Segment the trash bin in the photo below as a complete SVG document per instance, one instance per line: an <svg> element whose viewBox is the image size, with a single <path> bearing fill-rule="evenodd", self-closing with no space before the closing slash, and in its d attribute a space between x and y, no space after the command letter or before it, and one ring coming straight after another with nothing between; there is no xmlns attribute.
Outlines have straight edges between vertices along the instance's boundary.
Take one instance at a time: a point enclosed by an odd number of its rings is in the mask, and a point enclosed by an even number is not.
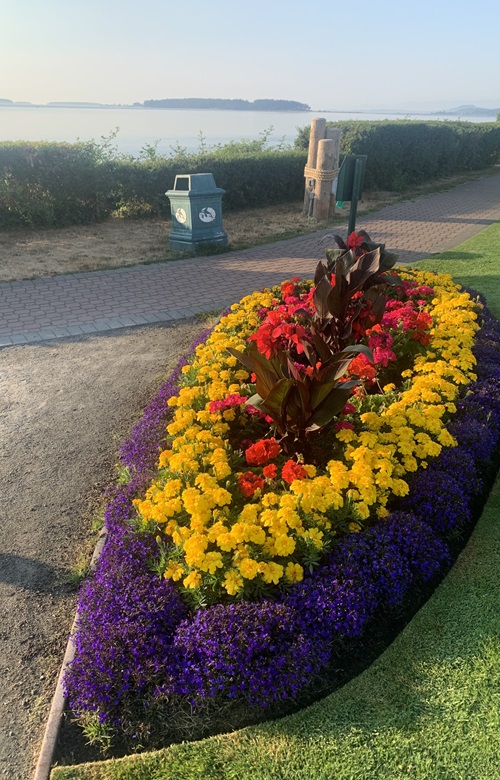
<svg viewBox="0 0 500 780"><path fill-rule="evenodd" d="M169 246L173 249L183 251L192 251L201 248L206 244L227 244L227 236L222 225L222 197L226 190L216 186L213 174L209 173L200 173L196 174L177 175L175 179L174 188L166 192L171 204L172 228L169 238Z"/></svg>

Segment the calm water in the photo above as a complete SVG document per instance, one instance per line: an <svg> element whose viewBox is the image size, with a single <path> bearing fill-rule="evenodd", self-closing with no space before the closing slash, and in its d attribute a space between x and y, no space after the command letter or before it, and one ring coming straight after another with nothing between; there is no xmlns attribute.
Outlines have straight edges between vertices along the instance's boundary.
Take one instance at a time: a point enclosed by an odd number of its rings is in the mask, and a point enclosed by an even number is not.
<svg viewBox="0 0 500 780"><path fill-rule="evenodd" d="M297 135L297 128L309 124L312 118L324 116L327 120L358 119L450 119L436 115L384 114L312 112L254 112L186 109L179 110L165 109L127 109L109 108L97 109L30 107L0 107L0 141L30 140L67 141L98 139L111 133L116 128L120 128L115 143L119 151L138 156L144 144L153 144L158 141L158 152L167 155L171 154L172 148L179 144L191 151L199 150L199 135L201 131L208 146L233 140L255 139L269 127L274 127L268 141L274 146L284 138L285 142L292 143ZM486 121L481 118L463 116L463 120L476 121Z"/></svg>

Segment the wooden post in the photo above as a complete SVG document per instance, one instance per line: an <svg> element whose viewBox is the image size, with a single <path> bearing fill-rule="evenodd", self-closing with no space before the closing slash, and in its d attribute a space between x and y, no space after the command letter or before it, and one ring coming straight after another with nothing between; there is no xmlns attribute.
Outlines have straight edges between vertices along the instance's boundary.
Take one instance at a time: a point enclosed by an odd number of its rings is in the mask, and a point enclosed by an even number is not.
<svg viewBox="0 0 500 780"><path fill-rule="evenodd" d="M326 125L326 119L322 118L314 118L311 122L310 136L307 163L306 168L312 169L316 168L318 145L319 141L325 137ZM304 205L304 213L309 213L310 195L309 178L314 178L306 175Z"/></svg>
<svg viewBox="0 0 500 780"><path fill-rule="evenodd" d="M304 213L311 215L318 220L323 221L333 216L335 209L335 203L336 199L331 190L333 181L338 175L339 168L340 130L336 128L327 128L325 118L312 119L307 163L304 170L305 180Z"/></svg>
<svg viewBox="0 0 500 780"><path fill-rule="evenodd" d="M319 221L323 221L328 219L330 212L330 205L332 178L327 174L333 171L335 144L333 139L321 139L318 144L317 160L316 162L317 176L313 209L313 217Z"/></svg>

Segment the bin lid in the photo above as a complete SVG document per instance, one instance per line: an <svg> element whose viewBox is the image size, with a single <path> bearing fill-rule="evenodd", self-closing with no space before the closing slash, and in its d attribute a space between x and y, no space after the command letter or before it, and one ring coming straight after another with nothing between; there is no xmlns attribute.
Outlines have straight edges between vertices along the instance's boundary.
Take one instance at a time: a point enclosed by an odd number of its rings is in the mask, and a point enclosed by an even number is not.
<svg viewBox="0 0 500 780"><path fill-rule="evenodd" d="M204 194L221 194L226 191L216 186L214 177L212 173L198 173L194 174L177 175L175 178L174 187L169 193L184 192L190 192Z"/></svg>

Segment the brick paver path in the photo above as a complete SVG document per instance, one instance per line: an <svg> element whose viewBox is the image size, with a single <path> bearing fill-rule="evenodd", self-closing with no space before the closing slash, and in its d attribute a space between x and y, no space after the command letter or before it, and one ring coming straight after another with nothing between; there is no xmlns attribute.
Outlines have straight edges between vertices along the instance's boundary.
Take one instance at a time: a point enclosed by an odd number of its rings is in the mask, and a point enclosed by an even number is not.
<svg viewBox="0 0 500 780"><path fill-rule="evenodd" d="M323 258L325 247L333 243L327 239L333 227L306 236L237 252L152 265L146 265L112 270L82 273L0 284L0 347L104 331L141 324L165 322L190 317L199 312L219 309L264 286L272 285L292 276L312 276L318 259ZM386 243L388 249L398 253L402 262L410 262L453 247L500 218L500 173L444 191L387 207L358 221L358 227L366 229L374 240ZM334 231L346 233L339 225Z"/></svg>

